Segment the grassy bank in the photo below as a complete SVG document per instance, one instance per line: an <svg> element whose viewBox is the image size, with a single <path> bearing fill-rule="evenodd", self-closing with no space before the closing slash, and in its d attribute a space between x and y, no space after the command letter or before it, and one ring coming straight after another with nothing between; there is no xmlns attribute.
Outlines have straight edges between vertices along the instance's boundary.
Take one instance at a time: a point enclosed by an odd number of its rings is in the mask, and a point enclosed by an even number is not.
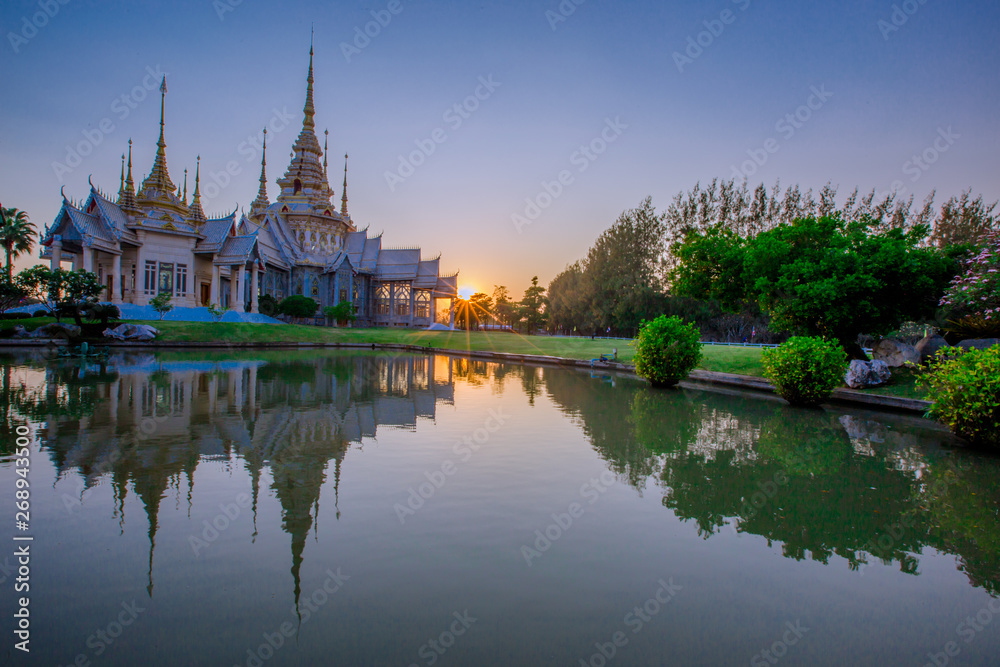
<svg viewBox="0 0 1000 667"><path fill-rule="evenodd" d="M380 328L376 329L329 328L299 325L267 325L261 324L152 321L148 323L161 331L160 341L168 342L216 342L237 344L259 342L316 343L404 344L458 351L491 351L518 354L533 354L589 360L617 349L619 362L631 363L634 351L628 341L540 336L524 336L512 333L451 331L433 332L418 330ZM710 345L704 347L704 356L698 368L710 371L762 377L761 348ZM913 398L923 398L922 392L915 385L915 374L906 371L896 373L890 385L868 391L874 393ZM26 320L2 321L0 334L19 323L29 329L53 321L50 317Z"/></svg>

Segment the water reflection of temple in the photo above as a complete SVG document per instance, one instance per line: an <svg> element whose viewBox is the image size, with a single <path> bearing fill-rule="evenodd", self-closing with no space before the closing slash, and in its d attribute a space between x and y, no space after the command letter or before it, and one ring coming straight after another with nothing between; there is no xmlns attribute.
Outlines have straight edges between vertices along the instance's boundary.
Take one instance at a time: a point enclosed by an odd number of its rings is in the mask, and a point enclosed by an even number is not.
<svg viewBox="0 0 1000 667"><path fill-rule="evenodd" d="M306 539L318 516L321 489L332 473L335 510L339 519L339 483L344 457L350 446L375 437L379 428L415 429L420 419L434 419L438 402L454 402L454 362L446 357L370 355L322 356L279 361L161 362L150 356L113 357L106 365L58 363L46 367L46 385L32 409L46 422L42 440L60 475L78 469L88 485L109 483L113 486L118 517L124 529L124 502L130 485L143 504L149 523L149 594L153 589L153 561L160 503L169 490L185 487L189 504L193 493L193 473L201 459L238 457L244 460L252 481L252 511L256 538L256 510L262 471L268 467L272 480L271 488L281 505L284 531L291 535L292 565L296 602L299 594L299 571ZM72 395L84 401L85 409L66 412L60 399Z"/></svg>

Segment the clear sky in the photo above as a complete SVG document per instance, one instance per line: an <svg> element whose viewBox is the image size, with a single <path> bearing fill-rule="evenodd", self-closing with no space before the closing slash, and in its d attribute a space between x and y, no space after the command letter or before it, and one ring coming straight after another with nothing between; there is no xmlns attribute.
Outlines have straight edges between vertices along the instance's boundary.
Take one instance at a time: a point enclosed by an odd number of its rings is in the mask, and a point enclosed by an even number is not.
<svg viewBox="0 0 1000 667"><path fill-rule="evenodd" d="M830 180L844 196L852 189L903 187L920 200L933 188L942 199L970 187L992 202L1000 197L998 135L1000 6L972 0L868 0L795 3L738 0L635 2L603 0L495 1L367 0L356 2L5 0L0 6L0 203L25 210L40 229L52 222L61 204L59 189L80 200L89 192L88 179L112 194L118 191L121 155L131 136L137 180L151 168L158 131L159 73L167 74L166 137L170 175L179 183L201 154L208 213L248 208L258 189L260 131L267 124L269 193L273 199L302 119L310 26L315 25L316 129L330 131L331 180L339 203L344 153L350 153L349 207L356 223L384 233L387 246L422 246L425 258L443 253L442 269L461 270L460 286L486 290L503 283L518 297L534 274L544 284L584 252L618 214L650 195L659 208L696 183L746 172L750 185L780 181L817 189Z"/></svg>

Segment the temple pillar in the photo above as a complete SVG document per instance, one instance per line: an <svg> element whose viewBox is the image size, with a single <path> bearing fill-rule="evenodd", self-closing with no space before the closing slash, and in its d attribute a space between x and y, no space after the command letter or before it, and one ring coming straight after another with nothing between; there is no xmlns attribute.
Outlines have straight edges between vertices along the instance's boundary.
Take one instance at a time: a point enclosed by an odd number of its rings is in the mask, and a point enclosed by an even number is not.
<svg viewBox="0 0 1000 667"><path fill-rule="evenodd" d="M250 287L251 291L251 302L250 313L258 313L259 285L259 272L257 263L255 261L251 267L251 283Z"/></svg>
<svg viewBox="0 0 1000 667"><path fill-rule="evenodd" d="M233 312L241 313L245 312L244 288L243 265L231 267L231 276L230 280L231 284L231 304Z"/></svg>
<svg viewBox="0 0 1000 667"><path fill-rule="evenodd" d="M449 328L454 329L455 325L455 301L454 297L450 298L449 317Z"/></svg>
<svg viewBox="0 0 1000 667"><path fill-rule="evenodd" d="M111 300L113 304L122 304L121 275L121 255L113 255L112 262L111 279L111 291L112 289Z"/></svg>
<svg viewBox="0 0 1000 667"><path fill-rule="evenodd" d="M145 263L144 246L139 246L136 251L135 279L132 288L132 303L139 305L147 305L148 301L148 297L145 292Z"/></svg>
<svg viewBox="0 0 1000 667"><path fill-rule="evenodd" d="M94 250L89 246L85 244L81 244L82 250L82 267L84 271L93 272L94 270Z"/></svg>
<svg viewBox="0 0 1000 667"><path fill-rule="evenodd" d="M222 300L220 292L221 287L220 270L220 265L213 265L209 299L208 303L203 305L208 306L214 304L221 308Z"/></svg>
<svg viewBox="0 0 1000 667"><path fill-rule="evenodd" d="M51 270L56 270L60 268L62 247L61 235L54 235L51 247Z"/></svg>

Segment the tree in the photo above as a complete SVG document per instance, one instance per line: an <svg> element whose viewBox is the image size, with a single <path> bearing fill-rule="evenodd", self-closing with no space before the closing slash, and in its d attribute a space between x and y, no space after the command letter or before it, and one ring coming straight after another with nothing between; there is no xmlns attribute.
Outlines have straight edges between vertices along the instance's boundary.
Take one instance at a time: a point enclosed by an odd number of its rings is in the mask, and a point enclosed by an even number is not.
<svg viewBox="0 0 1000 667"><path fill-rule="evenodd" d="M579 261L567 267L549 283L546 310L549 316L549 325L556 330L571 334L576 331L593 331L593 320L590 314L590 303L591 299L590 286L586 273L586 263Z"/></svg>
<svg viewBox="0 0 1000 667"><path fill-rule="evenodd" d="M799 335L820 336L837 340L852 358L866 358L857 341L858 334L884 335L905 321L932 317L941 294L955 270L954 261L936 248L918 247L929 231L922 224L904 232L901 228L879 229L881 221L870 219L846 223L838 217L802 218L744 240L714 229L709 234L691 233L676 253L682 260L675 273L675 291L698 298L718 298L731 309L741 300L756 301L772 319L773 327Z"/></svg>
<svg viewBox="0 0 1000 667"><path fill-rule="evenodd" d="M208 312L212 317L214 322L216 323L220 322L226 311L229 311L228 306L227 308L223 308L218 305L214 304L210 304L207 307Z"/></svg>
<svg viewBox="0 0 1000 667"><path fill-rule="evenodd" d="M84 270L68 271L61 269L52 270L44 265L37 265L19 273L16 279L29 296L36 300L58 320L63 313L70 313L77 324L82 326L82 312L96 304L101 293L105 288L99 281L96 274Z"/></svg>
<svg viewBox="0 0 1000 667"><path fill-rule="evenodd" d="M171 302L171 294L168 292L160 292L150 300L150 304L155 311L159 314L159 319L162 321L164 315L173 309L173 305Z"/></svg>
<svg viewBox="0 0 1000 667"><path fill-rule="evenodd" d="M317 302L311 298L300 295L293 295L282 300L279 306L280 312L290 317L308 318L314 316L319 306Z"/></svg>
<svg viewBox="0 0 1000 667"><path fill-rule="evenodd" d="M463 328L467 330L478 329L480 324L489 320L492 316L492 301L489 295L480 292L472 295L468 299L458 298L455 303L455 323L458 328Z"/></svg>
<svg viewBox="0 0 1000 667"><path fill-rule="evenodd" d="M629 332L636 330L644 319L651 319L663 312L665 266L663 260L666 253L666 223L663 215L656 213L650 198L646 198L639 207L623 212L614 224L599 237L588 253L585 270L590 287L590 314L596 325Z"/></svg>
<svg viewBox="0 0 1000 667"><path fill-rule="evenodd" d="M966 261L963 269L952 281L947 291L941 300L940 305L950 309L949 317L956 328L985 337L1000 331L1000 231L995 231L987 236L985 246L972 257Z"/></svg>
<svg viewBox="0 0 1000 667"><path fill-rule="evenodd" d="M340 326L345 326L348 322L352 322L357 319L353 303L349 301L342 301L335 306L328 306L323 309L324 315L327 319L335 322Z"/></svg>
<svg viewBox="0 0 1000 667"><path fill-rule="evenodd" d="M538 276L533 276L531 286L525 290L523 299L519 302L518 319L522 324L523 330L530 334L543 327L547 318L543 310L545 301L544 297L546 289L538 285Z"/></svg>
<svg viewBox="0 0 1000 667"><path fill-rule="evenodd" d="M22 254L31 252L33 248L35 239L38 235L34 225L29 221L26 213L15 208L0 208L0 244L4 249L6 257L6 274L8 281L12 279L12 261Z"/></svg>
<svg viewBox="0 0 1000 667"><path fill-rule="evenodd" d="M512 301L508 289L504 286L495 286L492 297L494 316L501 325L513 326L513 320L515 312L515 305Z"/></svg>
<svg viewBox="0 0 1000 667"><path fill-rule="evenodd" d="M12 279L5 274L0 274L0 313L4 313L10 308L20 305L24 299L28 296L27 290L23 287L19 281Z"/></svg>

